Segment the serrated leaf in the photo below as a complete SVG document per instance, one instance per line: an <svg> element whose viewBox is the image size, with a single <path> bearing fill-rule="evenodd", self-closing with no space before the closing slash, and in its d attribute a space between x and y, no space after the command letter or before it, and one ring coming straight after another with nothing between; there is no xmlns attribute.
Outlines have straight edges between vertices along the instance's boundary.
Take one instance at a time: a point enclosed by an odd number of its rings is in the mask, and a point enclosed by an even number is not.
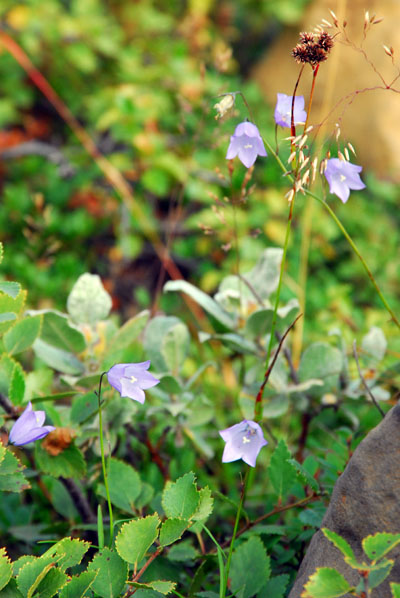
<svg viewBox="0 0 400 598"><path fill-rule="evenodd" d="M11 281L1 281L0 284L0 292L2 292L11 297L14 299L17 297L21 289L21 285L17 282Z"/></svg>
<svg viewBox="0 0 400 598"><path fill-rule="evenodd" d="M112 457L108 462L108 477L110 492L110 498L114 505L130 513L134 512L136 498L140 495L141 489L141 480L139 475L135 469L129 465Z"/></svg>
<svg viewBox="0 0 400 598"><path fill-rule="evenodd" d="M42 315L27 317L18 322L9 330L5 334L3 338L4 345L7 352L12 355L17 354L29 348L33 343L39 334L42 322Z"/></svg>
<svg viewBox="0 0 400 598"><path fill-rule="evenodd" d="M189 522L182 519L176 519L170 518L163 522L160 529L160 538L159 536L160 545L164 547L174 542L179 539L190 524Z"/></svg>
<svg viewBox="0 0 400 598"><path fill-rule="evenodd" d="M167 481L162 496L162 505L167 517L174 518L178 518L190 520L198 508L200 496L195 484L195 477L193 473L189 472L180 478L175 482Z"/></svg>
<svg viewBox="0 0 400 598"><path fill-rule="evenodd" d="M297 473L295 468L289 461L292 457L284 440L281 439L273 452L268 469L270 481L275 491L281 499L289 494L290 491L297 478Z"/></svg>
<svg viewBox="0 0 400 598"><path fill-rule="evenodd" d="M0 294L0 314L6 314L6 319L0 320L0 335L6 332L10 328L14 325L14 319L9 319L11 318L10 313L15 315L17 317L22 313L24 306L26 298L26 291L21 291L15 299L8 295L4 294Z"/></svg>
<svg viewBox="0 0 400 598"><path fill-rule="evenodd" d="M44 472L55 477L75 477L80 478L84 476L86 472L86 463L80 450L73 443L66 447L62 452L55 456L50 455L42 446L40 442L35 442L35 458L38 468Z"/></svg>
<svg viewBox="0 0 400 598"><path fill-rule="evenodd" d="M13 577L8 584L4 589L0 591L0 598L23 598L23 597L19 590L18 590L16 581Z"/></svg>
<svg viewBox="0 0 400 598"><path fill-rule="evenodd" d="M400 543L400 534L394 534L383 532L368 536L362 540L362 546L366 555L373 561L380 559Z"/></svg>
<svg viewBox="0 0 400 598"><path fill-rule="evenodd" d="M111 353L116 350L124 349L130 346L139 336L143 331L150 316L149 310L144 310L135 316L129 319L115 334L112 338L107 349L107 351Z"/></svg>
<svg viewBox="0 0 400 598"><path fill-rule="evenodd" d="M91 587L98 573L97 571L86 571L77 576L74 576L68 580L66 584L62 589L59 594L59 598L84 598L88 589Z"/></svg>
<svg viewBox="0 0 400 598"><path fill-rule="evenodd" d="M184 540L180 542L173 545L168 551L167 557L169 561L183 562L188 561L192 561L198 557L198 552L192 545L190 540Z"/></svg>
<svg viewBox="0 0 400 598"><path fill-rule="evenodd" d="M8 583L11 578L12 574L12 565L10 560L7 555L5 548L0 548L0 590L2 590Z"/></svg>
<svg viewBox="0 0 400 598"><path fill-rule="evenodd" d="M40 596L40 598L51 598L64 586L68 579L67 575L57 568L51 567L49 571L45 574L36 587L34 583L28 594L27 598L36 598L36 596Z"/></svg>
<svg viewBox="0 0 400 598"><path fill-rule="evenodd" d="M230 588L233 593L241 596L241 598L250 598L260 591L265 582L270 576L271 571L270 566L270 558L267 556L265 547L260 538L256 536L252 536L235 550L232 557L230 572Z"/></svg>
<svg viewBox="0 0 400 598"><path fill-rule="evenodd" d="M0 462L0 491L20 492L23 490L30 488L30 484L21 472L24 468L21 463L10 450L6 450Z"/></svg>
<svg viewBox="0 0 400 598"><path fill-rule="evenodd" d="M308 581L304 586L304 590L301 595L301 598L339 598L347 593L352 588L343 575L335 569L325 567L317 569L315 573L311 575Z"/></svg>
<svg viewBox="0 0 400 598"><path fill-rule="evenodd" d="M292 458L287 460L296 470L298 475L304 484L308 485L313 490L316 492L319 492L319 487L318 483L312 475L295 459Z"/></svg>
<svg viewBox="0 0 400 598"><path fill-rule="evenodd" d="M10 323L16 320L17 319L17 315L15 313L11 312L3 312L5 313L0 313L0 324L3 323Z"/></svg>
<svg viewBox="0 0 400 598"><path fill-rule="evenodd" d="M400 583L391 582L390 584L390 588L392 593L392 598L400 598Z"/></svg>
<svg viewBox="0 0 400 598"><path fill-rule="evenodd" d="M71 326L66 315L50 310L42 312L43 323L40 335L41 340L53 347L72 353L79 353L85 350L86 346L86 342L84 336L78 329L73 326Z"/></svg>
<svg viewBox="0 0 400 598"><path fill-rule="evenodd" d="M145 555L147 551L156 539L158 535L158 527L160 523L159 516L156 514L134 520L124 524L117 536L116 541L116 549L121 558L127 562L133 564L136 570L138 564Z"/></svg>
<svg viewBox="0 0 400 598"><path fill-rule="evenodd" d="M141 589L147 589L152 590L161 594L166 595L173 591L176 586L176 583L171 581L157 580L156 581L146 582L148 583L133 582L129 584L136 588Z"/></svg>
<svg viewBox="0 0 400 598"><path fill-rule="evenodd" d="M11 402L15 405L21 405L24 397L25 391L25 375L21 366L19 363L16 363L13 370L11 377L9 389L9 398Z"/></svg>
<svg viewBox="0 0 400 598"><path fill-rule="evenodd" d="M128 574L128 566L115 552L106 547L98 552L88 566L88 571L93 571L97 572L97 576L93 583L93 590L103 598L119 598L125 585Z"/></svg>
<svg viewBox="0 0 400 598"><path fill-rule="evenodd" d="M55 557L57 559L57 563L60 569L64 571L69 568L79 564L86 553L90 546L90 543L77 539L73 539L66 537L52 546L51 548L46 551L43 556Z"/></svg>
<svg viewBox="0 0 400 598"><path fill-rule="evenodd" d="M55 370L65 374L80 375L84 372L84 366L81 361L79 361L75 355L67 351L55 347L45 342L38 337L33 344L33 348L37 356L47 365Z"/></svg>
<svg viewBox="0 0 400 598"><path fill-rule="evenodd" d="M199 503L197 508L195 512L192 517L192 520L197 521L204 521L212 514L214 500L211 495L211 489L207 486L204 488L199 490Z"/></svg>
<svg viewBox="0 0 400 598"><path fill-rule="evenodd" d="M375 564L373 569L369 573L368 582L368 586L370 590L380 585L387 577L390 573L392 569L394 564L394 560L386 560L385 560Z"/></svg>
<svg viewBox="0 0 400 598"><path fill-rule="evenodd" d="M284 598L286 588L289 582L289 575L285 574L281 574L283 575L276 576L268 580L259 593L257 594L257 598L264 598L268 597L275 598Z"/></svg>
<svg viewBox="0 0 400 598"><path fill-rule="evenodd" d="M164 285L163 290L165 292L182 292L188 295L220 324L227 330L232 330L235 324L233 319L228 312L221 308L221 306L208 295L193 285L183 280L177 280L173 281L169 281Z"/></svg>
<svg viewBox="0 0 400 598"><path fill-rule="evenodd" d="M36 558L25 563L20 570L17 577L17 585L24 598L31 598L36 590L41 590L41 585L48 574L54 570L54 566L57 560L49 556ZM50 593L52 597L66 580L68 577L57 570L66 579L59 586L60 578L54 580L56 588L54 593L49 592L52 588L49 586L46 587L46 598L47 598ZM42 598L42 594L40 592L39 594Z"/></svg>
<svg viewBox="0 0 400 598"><path fill-rule="evenodd" d="M321 530L327 539L333 543L335 547L339 549L343 555L346 562L351 566L358 564L352 548L345 539L335 532L327 528L321 528Z"/></svg>

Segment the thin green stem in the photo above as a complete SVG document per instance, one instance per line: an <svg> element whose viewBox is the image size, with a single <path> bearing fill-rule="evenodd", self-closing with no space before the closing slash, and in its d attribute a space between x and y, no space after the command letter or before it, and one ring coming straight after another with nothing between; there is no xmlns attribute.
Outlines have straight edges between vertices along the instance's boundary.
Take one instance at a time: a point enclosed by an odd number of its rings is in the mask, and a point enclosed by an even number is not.
<svg viewBox="0 0 400 598"><path fill-rule="evenodd" d="M291 228L294 204L296 194L294 194L289 207L289 214L286 229L282 259L281 264L278 284L271 326L269 343L268 346L266 360L266 369L268 370L272 349L275 337L275 332L277 319L277 315L284 272ZM255 421L259 421L262 417L262 392L258 394L255 404L254 417Z"/></svg>
<svg viewBox="0 0 400 598"><path fill-rule="evenodd" d="M229 574L234 544L239 524L241 513L245 498L248 486L249 478L250 467L248 467L246 472L245 477L242 488L240 500L237 511L234 525L233 532L230 544L228 556L225 568L224 590L222 596L224 598L226 597L227 588L228 586Z"/></svg>
<svg viewBox="0 0 400 598"><path fill-rule="evenodd" d="M109 543L112 547L113 535L113 515L108 483L107 467L106 466L104 449L103 428L102 410L101 399L101 388L103 376L107 373L103 372L100 377L98 393L96 393L98 398L99 412L99 434L102 466L104 482L107 499L109 513L110 525L110 538Z"/></svg>
<svg viewBox="0 0 400 598"><path fill-rule="evenodd" d="M306 191L306 193L315 199L321 204L323 205L335 222L350 245L352 249L361 262L376 291L382 302L395 324L400 328L400 322L391 308L383 294L367 264L355 243L340 220L332 209L329 204L310 191Z"/></svg>
<svg viewBox="0 0 400 598"><path fill-rule="evenodd" d="M396 326L400 328L400 322L389 305L378 285L372 273L357 247L342 223L328 203L309 190L305 189L305 193L316 200L321 203L331 216L341 231L351 247L359 259L379 296L384 306L390 315ZM287 169L279 156L276 155L271 145L264 138L263 141L267 147L274 156L281 169L285 173L287 173ZM293 176L288 175L289 180L293 183Z"/></svg>

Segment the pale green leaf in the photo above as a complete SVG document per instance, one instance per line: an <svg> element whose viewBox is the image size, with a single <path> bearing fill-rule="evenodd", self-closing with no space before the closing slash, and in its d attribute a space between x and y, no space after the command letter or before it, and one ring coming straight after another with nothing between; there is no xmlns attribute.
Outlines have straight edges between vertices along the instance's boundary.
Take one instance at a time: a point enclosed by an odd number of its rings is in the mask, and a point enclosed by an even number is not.
<svg viewBox="0 0 400 598"><path fill-rule="evenodd" d="M158 527L160 523L159 516L156 514L134 520L124 524L117 536L116 541L116 549L121 558L134 565L135 569L157 537L158 535Z"/></svg>
<svg viewBox="0 0 400 598"><path fill-rule="evenodd" d="M172 518L163 522L160 529L160 545L164 547L172 543L181 538L181 537L184 532L188 527L190 525L188 521L182 519Z"/></svg>
<svg viewBox="0 0 400 598"><path fill-rule="evenodd" d="M380 559L384 556L400 543L400 534L394 534L383 532L368 536L362 540L362 546L366 555L373 561Z"/></svg>
<svg viewBox="0 0 400 598"><path fill-rule="evenodd" d="M17 297L21 289L21 285L17 282L9 281L1 281L0 284L0 292L2 292L6 294L14 299Z"/></svg>
<svg viewBox="0 0 400 598"><path fill-rule="evenodd" d="M4 588L8 583L11 578L12 574L12 567L11 562L7 555L5 548L0 548L0 590Z"/></svg>
<svg viewBox="0 0 400 598"><path fill-rule="evenodd" d="M304 590L301 595L301 598L339 598L348 593L352 589L350 585L341 573L339 573L336 569L324 567L317 569L315 573L311 575L304 587Z"/></svg>
<svg viewBox="0 0 400 598"><path fill-rule="evenodd" d="M59 594L59 598L85 598L87 590L91 587L97 575L97 571L86 571L77 576L74 576L68 580L66 584L62 589Z"/></svg>
<svg viewBox="0 0 400 598"><path fill-rule="evenodd" d="M189 520L192 518L198 508L200 496L195 484L195 477L193 473L189 472L180 478L175 482L167 481L162 496L162 505L167 517L174 518L179 518Z"/></svg>
<svg viewBox="0 0 400 598"><path fill-rule="evenodd" d="M42 321L42 316L36 316L26 317L17 323L9 330L5 333L3 340L6 351L10 354L17 354L29 348L33 343L39 334L40 332Z"/></svg>

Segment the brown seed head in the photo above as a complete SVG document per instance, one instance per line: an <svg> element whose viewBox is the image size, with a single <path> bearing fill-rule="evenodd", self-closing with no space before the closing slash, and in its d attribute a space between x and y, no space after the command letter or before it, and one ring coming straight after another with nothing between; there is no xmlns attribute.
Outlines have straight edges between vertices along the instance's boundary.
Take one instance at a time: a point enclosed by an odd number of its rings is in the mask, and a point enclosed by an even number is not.
<svg viewBox="0 0 400 598"><path fill-rule="evenodd" d="M314 66L326 60L329 53L333 45L333 37L325 31L320 32L322 33L317 34L306 32L301 32L299 42L292 51L292 55L298 63L308 63Z"/></svg>

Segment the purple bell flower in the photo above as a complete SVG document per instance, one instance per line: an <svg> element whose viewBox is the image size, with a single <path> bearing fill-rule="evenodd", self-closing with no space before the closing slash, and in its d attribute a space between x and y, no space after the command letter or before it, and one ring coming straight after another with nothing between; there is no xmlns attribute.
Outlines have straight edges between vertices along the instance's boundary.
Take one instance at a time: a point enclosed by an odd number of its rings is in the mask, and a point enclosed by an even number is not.
<svg viewBox="0 0 400 598"><path fill-rule="evenodd" d="M223 463L231 462L236 460L241 459L250 466L255 467L257 457L262 447L268 444L264 437L260 425L253 421L249 420L243 420L243 421L219 432L221 436L226 443L222 458Z"/></svg>
<svg viewBox="0 0 400 598"><path fill-rule="evenodd" d="M324 173L329 185L330 193L335 194L340 198L343 203L346 203L350 194L350 189L355 190L360 190L365 188L366 186L362 181L359 175L363 168L347 161L336 158L332 158L327 161L327 165Z"/></svg>
<svg viewBox="0 0 400 598"><path fill-rule="evenodd" d="M150 360L138 363L118 364L114 365L107 373L108 382L121 394L121 397L128 397L143 404L145 400L145 394L143 391L152 387L158 384L160 381L147 371L150 365Z"/></svg>
<svg viewBox="0 0 400 598"><path fill-rule="evenodd" d="M45 411L33 411L31 402L29 402L26 408L14 424L9 435L9 442L17 446L21 446L45 437L49 433L55 429L55 427L50 425L44 426L45 416Z"/></svg>
<svg viewBox="0 0 400 598"><path fill-rule="evenodd" d="M291 127L292 97L285 94L278 93L274 116L276 124L285 127ZM293 117L294 115L294 124L296 125L305 123L307 119L307 114L304 108L304 96L296 96L294 102Z"/></svg>
<svg viewBox="0 0 400 598"><path fill-rule="evenodd" d="M229 146L226 155L226 159L230 160L237 156L238 156L240 161L249 169L254 163L258 155L263 156L267 156L267 153L257 126L250 122L246 121L239 124L236 128L234 133L231 137Z"/></svg>

